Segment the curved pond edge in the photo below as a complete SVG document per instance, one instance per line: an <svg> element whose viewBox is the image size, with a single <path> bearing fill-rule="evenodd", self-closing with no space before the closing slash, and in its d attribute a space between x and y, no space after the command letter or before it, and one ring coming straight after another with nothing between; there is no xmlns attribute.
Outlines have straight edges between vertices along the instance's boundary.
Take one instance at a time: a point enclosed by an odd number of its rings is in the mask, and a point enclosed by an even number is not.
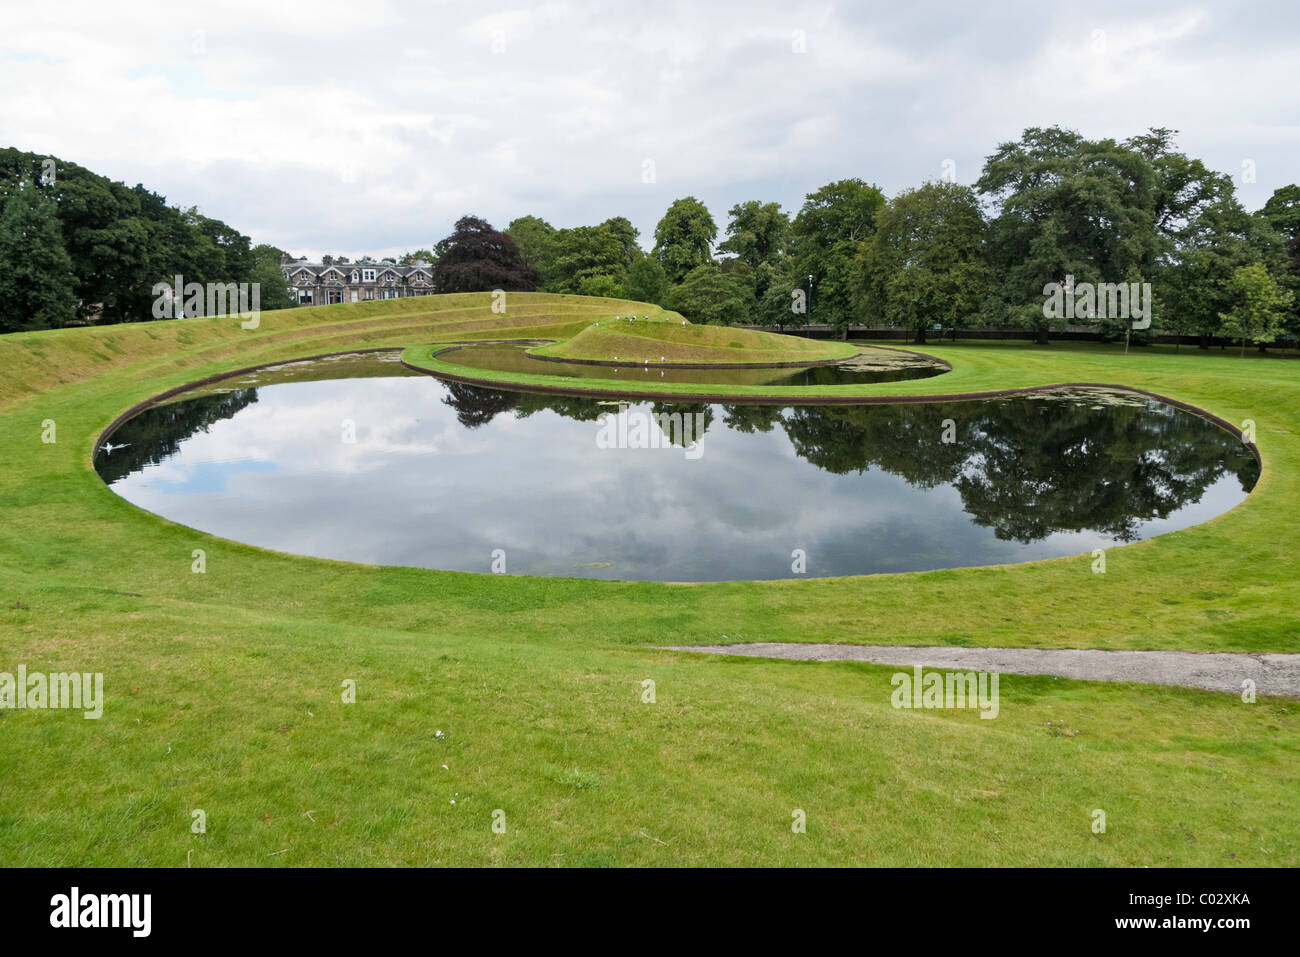
<svg viewBox="0 0 1300 957"><path fill-rule="evenodd" d="M735 363L723 362L659 362L651 361L639 363L610 360L571 358L538 354L529 349L524 351L525 356L534 360L566 364L615 367L621 368L684 369L753 369L776 368L805 368L836 365L856 359L863 354L862 348L854 355L811 361ZM896 352L908 352L897 348L872 346L868 348L890 349ZM432 354L433 358L449 350L444 349ZM951 365L944 363L947 367L946 371L951 371ZM936 362L943 362L933 357L927 357ZM920 357L919 353L908 353ZM499 343L482 343L487 344L503 344Z"/></svg>
<svg viewBox="0 0 1300 957"><path fill-rule="evenodd" d="M1198 524L1117 547L1136 548L1219 521L1248 502L1264 480L1267 469L1257 443L1245 441L1242 431L1235 424L1201 407L1156 392L1116 383L1067 382L1017 388L960 393L890 396L797 396L777 395L770 399L729 395L695 397L672 393L630 396L617 393L602 393L613 398L655 399L662 401L704 401L720 403L815 405L898 404L976 400L1054 391L1064 389L1095 389L1128 392L1159 401L1199 417L1238 437L1262 468L1254 488L1237 505ZM95 471L94 458L116 429L138 413L178 395L211 384L296 363L358 355L400 353L402 366L431 377L502 390L599 397L593 393L551 388L526 388L517 383L490 384L463 377L441 374L408 363L404 357L410 347L388 346L341 350L261 363L207 376L165 390L122 411L96 436L87 470ZM342 565L365 565L344 559L320 558L248 544L197 529L190 529L197 534L269 554ZM964 566L954 571L1020 567L1069 561L1089 552L1072 555L979 566ZM764 585L805 579L740 580L698 583L665 581L653 583L675 588L736 584ZM810 579L817 582L882 577L888 578L927 575L933 571L911 571ZM170 524L177 524L160 514L126 502L141 515ZM597 586L628 583L624 580L582 580ZM457 572L441 569L425 569L446 574L486 575L491 573ZM538 342L534 340L496 340L493 344ZM101 490L117 495L100 480ZM400 568L409 566L387 565L375 567ZM533 579L540 576L514 576Z"/></svg>
<svg viewBox="0 0 1300 957"><path fill-rule="evenodd" d="M482 371L492 376L492 370L476 370L440 359L442 355L467 345L495 345L520 344L520 340L481 340L470 343L432 344L407 347L402 350L401 363L414 371L465 384L475 384L490 388L605 398L611 395L607 387L557 387L547 383L535 383L465 374L471 371ZM806 386L749 386L703 385L696 387L679 382L680 389L675 391L646 389L614 380L574 380L580 381L607 382L609 386L616 386L616 395L652 399L675 399L683 401L746 401L767 403L783 401L816 403L824 399L855 403L873 396L869 393L831 396L810 395L806 399L796 398ZM600 360L574 360L535 356L525 350L527 358L576 364L639 369L716 369L801 368L841 364L857 357L815 362L771 364L745 364L625 363ZM940 368L938 376L953 371L951 363L937 356L890 346L870 346L929 361ZM695 390L744 388L745 392L715 392L691 391ZM855 388L849 385L836 388Z"/></svg>
<svg viewBox="0 0 1300 957"><path fill-rule="evenodd" d="M936 402L975 401L1071 389L1090 389L1128 392L1158 401L1195 415L1238 437L1259 463L1264 464L1256 443L1245 440L1239 427L1218 415L1187 402L1141 388L1115 383L1093 382L1063 382L1033 386L972 392L895 395L864 394L858 395L811 395L785 391L803 389L798 386L774 387L762 392L762 387L746 387L756 391L743 393L659 391L641 388L578 388L484 379L431 369L407 360L408 348L402 352L402 364L410 369L444 380L502 390L597 398L626 398L640 401L703 402L716 404L855 405L882 404L919 404ZM922 353L890 347L880 347L927 358L944 365L951 372L953 366L945 360ZM434 359L448 349L440 349L429 356Z"/></svg>
<svg viewBox="0 0 1300 957"><path fill-rule="evenodd" d="M1090 389L1128 392L1158 401L1195 415L1238 437L1260 465L1264 465L1257 443L1245 440L1240 428L1226 419L1198 406L1156 392L1117 383L1065 382L1007 389L960 393L937 393L910 395L802 395L773 392L769 395L630 391L601 389L593 390L530 385L507 381L495 382L433 371L407 361L406 354L412 347L385 346L343 350L278 360L239 368L208 376L165 390L135 404L118 414L97 436L92 446L90 467L104 444L122 424L140 412L176 396L207 385L291 364L356 355L399 353L401 364L411 370L434 378L501 390L582 397L677 402L685 401L731 404L840 405L895 404L920 404L936 402L974 401L1071 389ZM533 340L497 340L491 344L516 344L539 341Z"/></svg>

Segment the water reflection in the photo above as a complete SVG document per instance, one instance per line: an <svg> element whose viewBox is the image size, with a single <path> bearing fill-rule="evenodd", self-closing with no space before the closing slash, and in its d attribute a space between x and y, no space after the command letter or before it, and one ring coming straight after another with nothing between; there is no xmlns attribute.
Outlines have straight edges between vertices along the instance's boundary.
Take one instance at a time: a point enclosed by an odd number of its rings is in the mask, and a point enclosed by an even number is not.
<svg viewBox="0 0 1300 957"><path fill-rule="evenodd" d="M539 360L524 354L529 345L496 343L464 345L441 352L438 357L446 362L486 372L499 371L584 379L614 380L630 384L648 385L674 383L695 384L787 386L836 385L886 382L934 377L948 371L948 367L927 357L901 350L868 349L856 357L834 364L798 368L690 369L652 366L612 366Z"/></svg>
<svg viewBox="0 0 1300 957"><path fill-rule="evenodd" d="M493 549L505 549L510 573L689 581L791 577L791 552L806 550L808 575L843 575L1019 561L1074 553L1147 537L1206 520L1240 501L1258 478L1258 464L1236 437L1189 413L1132 394L1095 391L971 402L833 407L643 403L623 408L648 414L701 413L703 454L693 461L679 449L601 449L595 440L603 415L619 407L599 400L508 392L395 374L390 366L381 377L262 383L150 408L121 426L95 464L119 495L175 521L241 541L314 556L487 572ZM342 422L352 421L357 441L346 442Z"/></svg>

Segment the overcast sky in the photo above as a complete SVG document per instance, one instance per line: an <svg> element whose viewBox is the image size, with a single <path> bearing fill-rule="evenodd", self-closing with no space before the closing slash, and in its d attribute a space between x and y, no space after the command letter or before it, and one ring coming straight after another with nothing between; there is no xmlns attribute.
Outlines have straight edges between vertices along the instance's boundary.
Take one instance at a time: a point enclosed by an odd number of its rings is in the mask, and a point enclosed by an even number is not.
<svg viewBox="0 0 1300 957"><path fill-rule="evenodd" d="M941 176L951 160L958 182L973 182L986 155L1028 126L1058 123L1093 137L1125 137L1155 125L1178 129L1181 148L1235 177L1243 204L1256 209L1277 187L1300 180L1300 3L999 3L909 3L691 2L494 4L482 2L152 2L0 2L0 144L62 157L226 221L254 238L302 254L382 255L432 245L465 212L483 216L502 228L517 215L536 214L559 226L590 224L621 214L633 220L647 246L657 220L672 199L693 194L708 204L722 230L732 203L760 198L796 211L806 193L831 180L855 175L890 193Z"/></svg>

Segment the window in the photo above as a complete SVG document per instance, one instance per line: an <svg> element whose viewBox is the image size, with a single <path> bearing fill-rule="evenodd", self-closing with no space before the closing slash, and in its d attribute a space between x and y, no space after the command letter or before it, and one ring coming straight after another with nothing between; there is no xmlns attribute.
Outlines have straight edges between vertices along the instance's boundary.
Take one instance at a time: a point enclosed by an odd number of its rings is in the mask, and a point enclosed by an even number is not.
<svg viewBox="0 0 1300 957"><path fill-rule="evenodd" d="M376 270L372 269L365 269L362 273L364 282L370 283L375 281Z"/></svg>

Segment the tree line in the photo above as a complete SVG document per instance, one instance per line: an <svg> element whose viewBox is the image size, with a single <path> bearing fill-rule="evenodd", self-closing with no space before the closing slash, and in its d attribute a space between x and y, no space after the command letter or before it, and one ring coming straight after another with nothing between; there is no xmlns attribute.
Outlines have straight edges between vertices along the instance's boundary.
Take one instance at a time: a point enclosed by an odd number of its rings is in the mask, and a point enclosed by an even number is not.
<svg viewBox="0 0 1300 957"><path fill-rule="evenodd" d="M1174 131L1160 128L1123 140L1091 139L1056 126L1029 129L988 156L974 185L932 180L891 197L861 178L840 179L809 193L793 216L775 202L749 200L732 206L722 237L708 207L691 195L674 201L655 227L653 248L643 251L638 230L623 216L594 225L558 229L537 216L521 216L500 232L479 217L463 216L448 237L418 256L434 261L434 291L530 290L623 298L660 304L702 323L796 326L809 322L842 330L857 323L908 328L920 342L931 332L986 326L1016 326L1042 342L1069 322L1087 321L1107 336L1126 334L1131 322L1111 315L1054 316L1042 307L1049 283L1151 285L1155 327L1201 338L1202 346L1215 336L1262 344L1300 335L1300 186L1284 186L1252 215L1239 203L1232 178L1177 150ZM115 322L149 319L153 284L181 273L189 282L261 282L264 310L290 305L280 270L281 249L251 242L227 224L168 203L142 186L128 188L73 164L11 149L0 151L0 331L58 326L77 321Z"/></svg>
<svg viewBox="0 0 1300 957"><path fill-rule="evenodd" d="M88 322L109 323L152 319L153 285L182 275L187 283L260 282L262 309L286 308L290 303L280 266L281 250L268 245L251 246L249 238L224 222L200 214L196 208L169 207L165 198L139 185L128 187L65 160L12 149L0 149L0 332L57 327Z"/></svg>
<svg viewBox="0 0 1300 957"><path fill-rule="evenodd" d="M859 178L837 180L809 193L793 217L774 202L751 200L732 206L722 239L709 209L694 196L675 200L655 228L653 249L642 253L635 228L621 216L595 226L557 229L535 215L516 218L505 230L518 247L520 266L545 291L623 297L665 305L695 322L784 326L812 322L842 330L859 323L905 327L923 342L928 331L991 326L1017 326L1041 341L1071 321L1089 322L1107 336L1124 335L1131 321L1113 315L1049 316L1043 308L1046 284L1150 283L1156 327L1203 339L1218 336L1260 343L1300 334L1300 186L1284 186L1254 215L1242 208L1232 178L1179 151L1170 129L1155 129L1122 141L1087 139L1075 131L1054 127L1030 129L989 156L973 186L934 180L891 197Z"/></svg>

